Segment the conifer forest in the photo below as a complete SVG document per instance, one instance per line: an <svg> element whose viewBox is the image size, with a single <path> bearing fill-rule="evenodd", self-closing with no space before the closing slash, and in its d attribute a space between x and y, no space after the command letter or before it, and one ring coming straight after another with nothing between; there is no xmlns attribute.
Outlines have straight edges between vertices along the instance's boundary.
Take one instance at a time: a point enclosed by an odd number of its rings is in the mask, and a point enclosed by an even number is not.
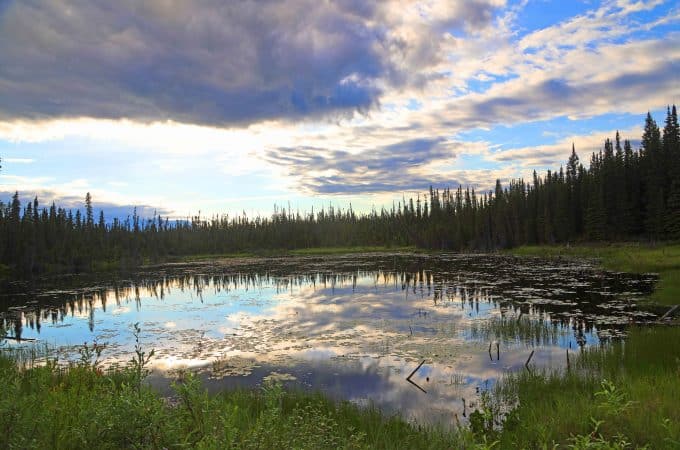
<svg viewBox="0 0 680 450"><path fill-rule="evenodd" d="M126 218L107 220L103 212L96 212L90 194L85 195L83 209L67 210L55 204L42 205L39 198L22 205L18 193L0 204L0 263L23 276L53 271L89 271L97 262L114 262L123 267L134 267L146 261L160 261L169 256L236 253L257 249L297 249L317 247L382 246L415 246L419 248L460 251L487 251L531 244L634 240L663 240L680 238L680 131L676 107L668 107L662 127L648 113L638 149L627 138L618 134L605 141L600 152L580 156L576 148L572 148L565 165L542 174L534 173L531 180L515 179L504 185L498 179L494 190L480 192L470 187L430 188L430 192L366 214L331 206L317 211L303 212L277 207L270 217L227 216L195 217L172 221L161 216L141 217L134 213Z"/></svg>

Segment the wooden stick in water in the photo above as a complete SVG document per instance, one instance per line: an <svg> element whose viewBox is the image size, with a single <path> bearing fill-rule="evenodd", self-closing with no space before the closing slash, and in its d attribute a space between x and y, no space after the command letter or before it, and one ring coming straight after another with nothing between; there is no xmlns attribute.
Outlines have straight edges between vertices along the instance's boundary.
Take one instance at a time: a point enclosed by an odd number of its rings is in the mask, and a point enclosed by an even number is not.
<svg viewBox="0 0 680 450"><path fill-rule="evenodd" d="M405 379L410 380L413 375L420 369L425 362L425 360L423 360L410 374L410 375Z"/></svg>
<svg viewBox="0 0 680 450"><path fill-rule="evenodd" d="M566 351L567 365L567 369L570 370L570 364L569 351L567 348Z"/></svg>
<svg viewBox="0 0 680 450"><path fill-rule="evenodd" d="M30 338L24 338L12 336L5 336L2 338L18 341L35 341L38 339Z"/></svg>
<svg viewBox="0 0 680 450"><path fill-rule="evenodd" d="M525 364L525 367L528 371L529 369L529 363L531 360L534 354L535 350L532 350Z"/></svg>
<svg viewBox="0 0 680 450"><path fill-rule="evenodd" d="M425 362L425 360L423 360L409 375L406 379L406 381L410 383L416 387L424 393L428 393L423 388L418 385L418 384L411 380L411 378L422 366Z"/></svg>
<svg viewBox="0 0 680 450"><path fill-rule="evenodd" d="M680 307L680 305L676 305L672 307L671 306L670 310L665 313L660 319L661 320L663 320L670 316L672 313Z"/></svg>

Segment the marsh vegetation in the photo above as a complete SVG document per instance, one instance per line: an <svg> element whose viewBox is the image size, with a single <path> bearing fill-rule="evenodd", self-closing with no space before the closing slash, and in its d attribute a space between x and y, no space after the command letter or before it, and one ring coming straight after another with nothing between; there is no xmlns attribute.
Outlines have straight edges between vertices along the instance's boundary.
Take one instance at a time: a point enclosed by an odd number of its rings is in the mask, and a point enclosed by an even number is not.
<svg viewBox="0 0 680 450"><path fill-rule="evenodd" d="M678 436L674 381L679 370L673 327L654 330L638 327L659 318L647 305L657 276L602 271L594 260L483 255L376 253L365 255L287 257L274 259L244 258L173 264L140 272L126 279L84 276L45 280L45 284L14 283L13 291L3 293L5 330L12 339L4 344L5 396L37 405L41 419L64 432L28 430L33 413L6 404L4 418L13 445L22 446L30 436L35 444L77 442L83 447L98 439L115 447L138 441L142 446L161 447L183 442L194 446L283 447L285 442L297 442L301 448L395 448L408 441L410 448L442 448L492 445L538 447L545 443L574 444L585 435L611 443L667 444ZM606 411L606 395L621 397L616 415ZM83 410L82 416L65 419L59 411L68 406ZM405 380L421 361L426 361L411 378L423 392ZM91 422L91 416L110 425L104 430ZM654 414L638 414L644 408L654 408ZM125 407L138 411L122 417ZM43 351L31 353L36 343Z"/></svg>

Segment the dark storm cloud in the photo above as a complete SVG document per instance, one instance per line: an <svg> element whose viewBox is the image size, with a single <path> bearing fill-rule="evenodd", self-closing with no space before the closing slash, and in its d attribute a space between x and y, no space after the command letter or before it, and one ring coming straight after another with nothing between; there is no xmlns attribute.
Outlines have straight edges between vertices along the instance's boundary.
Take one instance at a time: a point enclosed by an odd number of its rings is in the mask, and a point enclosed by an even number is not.
<svg viewBox="0 0 680 450"><path fill-rule="evenodd" d="M379 91L369 83L385 70L376 49L382 31L365 26L359 18L339 12L336 8L315 8L311 1L289 2L261 1L222 2L208 1L197 3L161 1L147 2L95 2L88 1L15 2L4 11L0 29L0 59L11 63L0 66L4 116L33 118L69 116L128 117L145 120L168 119L215 124L253 121L259 119L312 115L335 111L369 108L376 100Z"/></svg>
<svg viewBox="0 0 680 450"><path fill-rule="evenodd" d="M180 1L88 0L13 0L1 2L0 15L0 120L69 117L128 118L147 121L169 119L190 123L221 125L240 125L267 119L291 119L332 115L368 110L377 104L381 91L377 86L397 86L419 78L398 68L393 52L404 52L431 43L419 71L434 57L437 37L425 36L420 43L389 38L390 23L386 22L384 3L354 0L327 1L305 0ZM488 1L462 2L448 25L467 24L466 13L473 23L490 19L486 12L479 16L474 11L489 11Z"/></svg>
<svg viewBox="0 0 680 450"><path fill-rule="evenodd" d="M267 152L267 159L274 164L286 167L290 174L298 179L300 188L319 194L351 194L413 190L426 190L433 184L458 185L457 181L443 178L430 174L419 174L417 169L433 161L441 161L455 157L450 144L441 137L431 139L415 139L384 146L357 154L342 150L327 150L314 147L280 148ZM311 175L324 172L328 173L321 175Z"/></svg>

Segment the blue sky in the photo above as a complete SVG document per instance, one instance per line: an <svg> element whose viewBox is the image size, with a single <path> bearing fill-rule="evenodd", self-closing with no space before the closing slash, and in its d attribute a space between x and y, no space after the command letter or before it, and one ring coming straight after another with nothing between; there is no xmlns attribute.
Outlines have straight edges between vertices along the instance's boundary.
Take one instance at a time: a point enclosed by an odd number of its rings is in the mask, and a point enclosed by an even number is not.
<svg viewBox="0 0 680 450"><path fill-rule="evenodd" d="M680 103L680 6L669 0L560 1L536 0L422 0L369 2L361 0L326 2L303 0L219 2L118 1L115 8L100 0L9 0L0 3L0 176L0 200L6 201L13 191L77 208L89 190L96 205L117 216L136 207L146 215L155 210L175 218L196 214L270 214L275 205L305 210L330 205L366 210L436 187L474 186L477 190L493 187L496 177L505 180L560 166L568 156L572 141L584 161L617 131L636 142L648 109L662 123L667 103Z"/></svg>

